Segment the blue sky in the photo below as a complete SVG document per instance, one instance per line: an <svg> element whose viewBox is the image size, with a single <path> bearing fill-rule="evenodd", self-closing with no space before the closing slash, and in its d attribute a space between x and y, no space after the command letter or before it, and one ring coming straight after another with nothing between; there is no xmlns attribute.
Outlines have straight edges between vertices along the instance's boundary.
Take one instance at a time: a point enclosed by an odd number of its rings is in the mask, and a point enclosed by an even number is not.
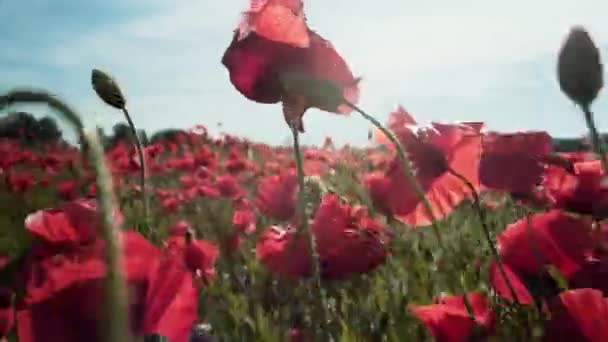
<svg viewBox="0 0 608 342"><path fill-rule="evenodd" d="M400 103L423 123L431 121L483 120L490 129L507 131L545 128L554 136L579 136L585 132L583 121L576 108L560 93L555 77L556 53L568 28L575 23L585 25L599 44L604 43L603 54L608 59L608 2L601 0L572 1L556 0L467 1L359 0L307 0L305 4L310 26L330 40L350 64L354 73L362 77L360 106L384 121L390 111ZM64 97L80 110L88 125L99 124L108 128L122 120L120 115L100 102L90 88L90 69L94 67L106 70L118 80L127 96L130 110L139 126L149 131L170 127L185 128L200 123L215 131L220 121L223 131L270 143L283 143L289 135L279 105L261 105L246 100L235 91L220 60L247 0L0 0L0 90L29 85L48 89ZM368 124L356 115L347 118L312 110L306 115L304 143L320 143L327 134L338 143L366 144ZM594 107L600 128L608 129L608 96L604 94ZM41 107L36 113L47 114Z"/></svg>

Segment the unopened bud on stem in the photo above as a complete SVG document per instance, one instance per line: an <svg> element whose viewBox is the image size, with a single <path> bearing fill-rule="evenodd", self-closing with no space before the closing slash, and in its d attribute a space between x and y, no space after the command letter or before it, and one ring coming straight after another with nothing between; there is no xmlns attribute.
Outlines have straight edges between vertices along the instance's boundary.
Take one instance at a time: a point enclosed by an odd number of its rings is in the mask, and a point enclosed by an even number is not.
<svg viewBox="0 0 608 342"><path fill-rule="evenodd" d="M558 60L558 78L561 90L572 100L583 107L587 107L594 101L603 85L603 67L600 58L600 53L587 31L583 28L579 26L574 26L560 49Z"/></svg>
<svg viewBox="0 0 608 342"><path fill-rule="evenodd" d="M91 79L93 88L99 97L107 104L117 109L121 110L125 108L126 101L118 85L114 80L114 79L105 73L97 69L93 69Z"/></svg>

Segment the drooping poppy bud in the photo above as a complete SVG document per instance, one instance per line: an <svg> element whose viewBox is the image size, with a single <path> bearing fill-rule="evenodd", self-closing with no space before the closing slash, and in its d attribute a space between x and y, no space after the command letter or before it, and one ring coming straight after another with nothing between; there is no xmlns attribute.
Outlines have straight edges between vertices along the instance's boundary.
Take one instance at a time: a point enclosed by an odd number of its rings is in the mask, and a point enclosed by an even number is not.
<svg viewBox="0 0 608 342"><path fill-rule="evenodd" d="M93 69L91 79L93 88L99 97L107 104L117 109L122 109L126 106L126 101L118 85L114 80L114 79L102 71L97 69Z"/></svg>
<svg viewBox="0 0 608 342"><path fill-rule="evenodd" d="M600 53L587 31L583 27L575 26L571 30L567 38L563 44L559 53L558 62L558 78L561 90L571 99L578 104L582 106L588 106L594 101L603 85L603 66L600 59Z"/></svg>

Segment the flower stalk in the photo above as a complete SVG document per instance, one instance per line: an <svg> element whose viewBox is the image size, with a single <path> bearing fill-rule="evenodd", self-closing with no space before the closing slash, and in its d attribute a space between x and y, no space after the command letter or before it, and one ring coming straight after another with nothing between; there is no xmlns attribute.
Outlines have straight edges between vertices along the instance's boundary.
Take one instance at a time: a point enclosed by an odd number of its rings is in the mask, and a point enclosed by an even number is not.
<svg viewBox="0 0 608 342"><path fill-rule="evenodd" d="M477 214L481 224L484 234L486 240L491 249L493 255L497 263L499 271L502 277L507 285L516 304L520 303L515 290L505 272L503 265L502 259L493 241L487 220L486 213L482 207L478 192L469 180L461 174L450 168L448 172L458 178L470 190L473 197L473 202L475 211Z"/></svg>
<svg viewBox="0 0 608 342"><path fill-rule="evenodd" d="M432 228L435 236L440 246L443 248L443 240L433 212L432 207L425 195L423 190L417 180L414 172L411 166L411 163L401 144L395 136L376 119L362 110L356 105L345 100L345 104L349 106L377 128L388 138L396 149L397 155L400 160L407 177L414 190L421 201L431 221Z"/></svg>
<svg viewBox="0 0 608 342"><path fill-rule="evenodd" d="M303 161L299 139L299 132L296 124L289 125L292 132L293 139L294 157L296 162L297 178L298 183L297 204L296 211L300 226L299 231L303 230L306 235L308 248L310 253L310 258L313 276L314 285L318 292L317 295L321 312L321 322L320 327L323 331L327 322L327 308L324 291L321 282L321 277L320 260L316 246L316 241L308 220L306 209L307 204Z"/></svg>
<svg viewBox="0 0 608 342"><path fill-rule="evenodd" d="M76 111L59 99L44 91L26 90L15 90L0 96L0 109L13 103L24 103L45 104L53 109L75 130L81 141L86 146L86 150L93 161L96 169L98 189L98 199L100 210L102 214L101 230L105 245L105 255L107 271L106 277L107 283L108 301L107 301L109 312L107 320L108 341L130 341L129 334L129 326L127 310L126 284L121 274L120 253L120 244L117 227L115 227L112 216L113 210L112 179L105 162L104 153L96 133L89 134L85 133L83 123Z"/></svg>
<svg viewBox="0 0 608 342"><path fill-rule="evenodd" d="M431 206L415 176L415 174L411 166L411 163L401 144L395 136L376 119L364 111L354 104L344 100L344 103L360 114L364 118L371 123L383 133L391 142L397 151L397 155L400 160L409 182L413 187L417 195L423 204L428 216L430 217L433 231L436 239L441 249L445 250L446 248L443 242L437 222ZM473 310L465 291L463 294L463 301L470 319L475 322Z"/></svg>
<svg viewBox="0 0 608 342"><path fill-rule="evenodd" d="M143 215L148 226L150 228L148 207L149 209L148 198L146 188L146 177L147 171L143 147L135 125L126 107L126 100L120 88L114 79L104 72L97 69L92 69L91 80L93 88L101 100L111 107L121 110L127 121L131 130L139 160L140 168L139 172L140 178L140 184L142 199Z"/></svg>
<svg viewBox="0 0 608 342"><path fill-rule="evenodd" d="M606 148L604 144L603 140L600 136L595 124L593 113L590 109L590 105L584 105L581 107L584 114L585 121L590 134L591 140L592 150L597 154L601 161L604 172L608 174L608 161L606 153Z"/></svg>
<svg viewBox="0 0 608 342"><path fill-rule="evenodd" d="M123 268L121 255L122 243L119 228L115 224L112 215L114 211L113 191L112 178L105 162L104 153L97 134L95 131L85 135L90 147L90 152L97 174L98 200L101 217L101 232L104 243L104 257L107 268L106 275L107 315L108 332L107 341L130 341L129 334L129 322L127 300L127 289L125 281L121 274Z"/></svg>

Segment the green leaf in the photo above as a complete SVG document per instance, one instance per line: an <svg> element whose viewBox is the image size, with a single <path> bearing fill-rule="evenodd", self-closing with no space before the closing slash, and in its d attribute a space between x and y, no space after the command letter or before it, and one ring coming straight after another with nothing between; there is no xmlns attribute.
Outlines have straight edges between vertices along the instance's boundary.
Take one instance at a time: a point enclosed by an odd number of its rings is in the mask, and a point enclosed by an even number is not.
<svg viewBox="0 0 608 342"><path fill-rule="evenodd" d="M563 291L567 291L569 288L568 283L566 279L557 268L553 265L547 265L546 268L549 274L555 281L559 288Z"/></svg>

